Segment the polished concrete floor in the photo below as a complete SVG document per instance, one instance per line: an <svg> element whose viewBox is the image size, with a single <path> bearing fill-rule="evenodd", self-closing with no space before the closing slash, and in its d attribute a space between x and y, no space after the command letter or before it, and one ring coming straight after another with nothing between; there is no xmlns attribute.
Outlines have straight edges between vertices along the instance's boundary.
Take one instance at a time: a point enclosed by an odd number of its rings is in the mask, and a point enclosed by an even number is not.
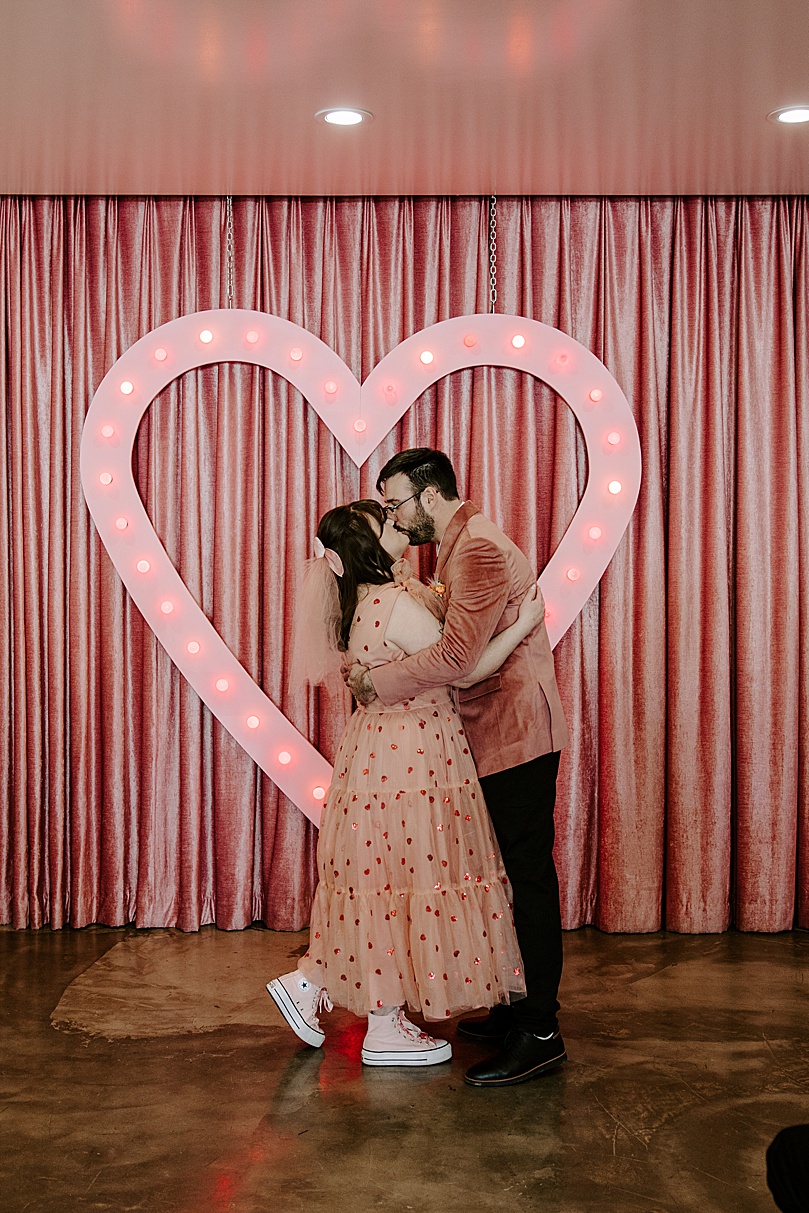
<svg viewBox="0 0 809 1213"><path fill-rule="evenodd" d="M327 1047L308 1050L287 1030L263 988L267 978L289 969L305 948L306 934L147 931L92 928L81 931L0 932L0 1208L3 1213L146 1210L152 1213L371 1213L487 1213L491 1210L544 1210L548 1213L672 1213L676 1211L772 1213L764 1175L764 1149L780 1126L809 1119L809 934L701 936L607 936L590 929L567 934L563 1028L570 1057L568 1066L538 1081L497 1092L468 1088L462 1071L482 1054L449 1030L456 1056L446 1065L416 1071L362 1070L359 1057L363 1026L342 1011L327 1017Z"/></svg>

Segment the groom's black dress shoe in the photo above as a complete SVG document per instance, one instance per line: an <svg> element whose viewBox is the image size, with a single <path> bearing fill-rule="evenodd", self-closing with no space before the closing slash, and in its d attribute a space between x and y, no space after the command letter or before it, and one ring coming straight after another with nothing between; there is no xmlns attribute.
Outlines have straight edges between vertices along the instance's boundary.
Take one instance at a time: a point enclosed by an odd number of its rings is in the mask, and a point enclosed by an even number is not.
<svg viewBox="0 0 809 1213"><path fill-rule="evenodd" d="M518 1084L538 1077L561 1065L567 1057L563 1040L558 1030L550 1039L543 1040L520 1028L515 1028L507 1035L502 1051L494 1057L471 1067L465 1076L465 1083L479 1087L498 1087Z"/></svg>
<svg viewBox="0 0 809 1213"><path fill-rule="evenodd" d="M498 1004L490 1010L489 1014L484 1018L463 1020L458 1023L457 1028L458 1034L466 1039L482 1044L495 1046L501 1044L514 1026L513 1011L511 1006L506 1004Z"/></svg>

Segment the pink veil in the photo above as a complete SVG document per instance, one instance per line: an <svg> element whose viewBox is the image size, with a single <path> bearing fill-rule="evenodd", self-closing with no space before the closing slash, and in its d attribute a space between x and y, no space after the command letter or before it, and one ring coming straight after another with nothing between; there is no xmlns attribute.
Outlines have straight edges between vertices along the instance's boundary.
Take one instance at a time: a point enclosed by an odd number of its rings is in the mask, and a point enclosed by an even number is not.
<svg viewBox="0 0 809 1213"><path fill-rule="evenodd" d="M340 676L344 655L339 648L339 633L341 618L337 578L324 557L317 557L306 562L305 571L296 597L289 679L290 690L295 691L307 682L313 685L329 682Z"/></svg>

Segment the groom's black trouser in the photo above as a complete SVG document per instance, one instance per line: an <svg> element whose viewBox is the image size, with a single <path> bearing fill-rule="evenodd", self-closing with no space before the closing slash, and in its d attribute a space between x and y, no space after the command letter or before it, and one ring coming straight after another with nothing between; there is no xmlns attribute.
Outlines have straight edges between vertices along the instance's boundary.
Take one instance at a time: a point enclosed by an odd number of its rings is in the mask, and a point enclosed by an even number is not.
<svg viewBox="0 0 809 1213"><path fill-rule="evenodd" d="M480 781L512 889L514 922L523 962L528 996L513 1003L514 1020L517 1027L543 1035L556 1030L559 1005L557 997L562 968L562 939L558 880L553 858L556 783L560 754L554 751L507 770L483 777Z"/></svg>

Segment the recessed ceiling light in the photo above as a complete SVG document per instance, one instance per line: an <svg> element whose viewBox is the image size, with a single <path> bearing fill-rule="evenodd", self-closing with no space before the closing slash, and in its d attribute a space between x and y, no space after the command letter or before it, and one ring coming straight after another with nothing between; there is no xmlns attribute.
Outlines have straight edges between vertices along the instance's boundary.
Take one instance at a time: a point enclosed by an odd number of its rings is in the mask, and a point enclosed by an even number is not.
<svg viewBox="0 0 809 1213"><path fill-rule="evenodd" d="M775 122L783 124L794 124L809 123L809 106L792 106L777 109L768 114L768 118L771 122Z"/></svg>
<svg viewBox="0 0 809 1213"><path fill-rule="evenodd" d="M333 125L344 126L352 126L373 120L373 115L368 111L350 108L329 108L316 113L315 117L320 121Z"/></svg>

